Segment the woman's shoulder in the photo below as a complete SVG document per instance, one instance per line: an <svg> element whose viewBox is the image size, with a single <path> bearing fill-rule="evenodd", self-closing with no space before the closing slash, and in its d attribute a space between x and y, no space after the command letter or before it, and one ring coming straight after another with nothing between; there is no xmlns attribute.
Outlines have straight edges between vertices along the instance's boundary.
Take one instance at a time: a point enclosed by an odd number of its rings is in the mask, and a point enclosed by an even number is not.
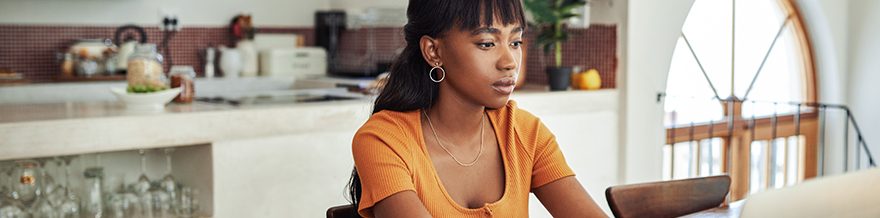
<svg viewBox="0 0 880 218"><path fill-rule="evenodd" d="M402 112L386 110L382 110L373 114L360 128L355 135L354 141L376 139L386 141L391 139L398 140L404 140L409 138L413 138L413 132L419 129L419 115L417 110Z"/></svg>
<svg viewBox="0 0 880 218"><path fill-rule="evenodd" d="M371 115L363 127L381 127L385 128L395 126L418 125L420 116L419 118L418 110L406 111L401 112L401 111L382 110Z"/></svg>

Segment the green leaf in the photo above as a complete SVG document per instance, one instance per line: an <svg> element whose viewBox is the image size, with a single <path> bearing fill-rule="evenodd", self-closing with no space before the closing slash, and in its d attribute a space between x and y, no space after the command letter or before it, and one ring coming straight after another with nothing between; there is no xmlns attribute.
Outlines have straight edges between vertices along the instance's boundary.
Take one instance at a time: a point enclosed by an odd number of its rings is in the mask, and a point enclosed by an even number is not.
<svg viewBox="0 0 880 218"><path fill-rule="evenodd" d="M558 36L557 40L560 41L567 41L569 37L569 33L567 32L563 32Z"/></svg>
<svg viewBox="0 0 880 218"><path fill-rule="evenodd" d="M554 13L554 11L549 8L547 4L543 1L529 0L525 0L527 1L523 1L524 6L529 10L533 12L532 14L535 19L539 20L543 23L555 23L559 21L558 17Z"/></svg>
<svg viewBox="0 0 880 218"><path fill-rule="evenodd" d="M579 16L578 14L568 13L570 14L565 14L561 16L561 20L562 18L563 20L578 16Z"/></svg>
<svg viewBox="0 0 880 218"><path fill-rule="evenodd" d="M547 55L545 54L550 54L551 49L555 46L555 42L553 42L546 44L544 47L544 54Z"/></svg>
<svg viewBox="0 0 880 218"><path fill-rule="evenodd" d="M579 15L571 11L588 3L583 0L523 0L523 5L525 9L531 12L535 22L529 23L538 34L535 44L539 46L543 46L544 51L544 55L550 55L551 50L555 49L560 50L556 47L569 39L569 33L563 26L564 22L568 19ZM557 60L557 65L562 64Z"/></svg>
<svg viewBox="0 0 880 218"><path fill-rule="evenodd" d="M551 33L553 32L542 32L537 36L536 40L536 44L541 45L545 45L552 42L554 38L554 35Z"/></svg>

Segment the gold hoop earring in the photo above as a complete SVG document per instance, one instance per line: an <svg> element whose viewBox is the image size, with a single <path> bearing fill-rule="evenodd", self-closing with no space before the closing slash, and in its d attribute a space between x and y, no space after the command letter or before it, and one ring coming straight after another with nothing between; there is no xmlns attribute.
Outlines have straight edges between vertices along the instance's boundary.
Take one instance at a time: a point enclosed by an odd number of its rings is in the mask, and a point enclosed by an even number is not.
<svg viewBox="0 0 880 218"><path fill-rule="evenodd" d="M437 66L432 68L429 72L429 77L433 82L438 83L439 83L445 79L445 74L446 74L444 69L438 65L440 64L438 63L436 63ZM434 71L436 69L440 69L440 70L442 73L442 77L438 80L439 79L434 79L432 75L431 75Z"/></svg>

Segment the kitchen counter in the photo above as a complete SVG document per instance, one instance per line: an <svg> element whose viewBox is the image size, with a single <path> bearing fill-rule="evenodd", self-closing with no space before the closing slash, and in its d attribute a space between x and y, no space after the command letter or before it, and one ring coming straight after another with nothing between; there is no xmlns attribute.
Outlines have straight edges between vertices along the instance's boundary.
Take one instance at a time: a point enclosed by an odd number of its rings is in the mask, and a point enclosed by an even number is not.
<svg viewBox="0 0 880 218"><path fill-rule="evenodd" d="M124 150L205 144L219 141L290 134L311 131L317 131L341 127L335 125L358 126L364 122L368 116L368 99L245 108L240 108L227 105L198 102L184 105L169 104L163 111L149 112L126 110L121 102L52 103L40 104L0 105L0 114L4 114L0 120L0 160L66 155Z"/></svg>
<svg viewBox="0 0 880 218"><path fill-rule="evenodd" d="M209 190L213 209L205 211L213 217L252 217L259 211L259 217L322 217L327 207L346 203L342 193L353 164L350 150L352 135L369 118L372 107L371 98L349 100L250 107L241 107L200 102L184 105L170 104L161 112L150 113L127 111L121 103L113 101L70 103L0 104L0 160L68 155L194 145L208 145L204 154L210 157L192 161L203 161L210 165L209 176L197 176L194 180L207 177L211 183L203 187ZM605 199L601 194L605 187L616 184L618 141L618 91L611 90L548 92L544 86L528 86L515 92L511 97L523 108L539 117L554 132L570 166L579 176L579 180L599 203ZM532 198L530 208L532 218L549 216L537 200Z"/></svg>
<svg viewBox="0 0 880 218"><path fill-rule="evenodd" d="M11 123L56 120L85 119L94 118L102 118L132 116L143 116L167 114L229 110L236 108L229 105L195 102L188 104L168 104L164 111L148 111L126 110L124 103L118 102L66 102L64 103L21 104L11 105L0 105L0 114L5 115L0 118L0 124Z"/></svg>
<svg viewBox="0 0 880 218"><path fill-rule="evenodd" d="M238 107L230 105L195 101L190 104L168 104L163 111L146 111L126 110L124 104L118 101L104 102L78 102L23 104L0 104L0 160L53 156L147 148L203 144L225 140L291 134L307 131L319 131L323 129L344 128L356 129L369 117L373 98L366 97L361 99L249 107ZM527 86L514 92L511 99L516 99L523 108L547 108L556 111L587 112L593 110L616 109L616 90L548 92L545 86ZM586 101L570 101L570 97L593 99ZM583 102L597 102L583 106Z"/></svg>

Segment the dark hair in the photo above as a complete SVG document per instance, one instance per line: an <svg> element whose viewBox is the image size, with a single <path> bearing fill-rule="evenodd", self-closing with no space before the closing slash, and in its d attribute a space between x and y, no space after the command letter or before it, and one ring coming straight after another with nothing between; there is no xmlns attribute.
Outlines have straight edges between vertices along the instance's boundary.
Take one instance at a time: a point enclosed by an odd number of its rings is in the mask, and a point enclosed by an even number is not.
<svg viewBox="0 0 880 218"><path fill-rule="evenodd" d="M389 77L386 84L375 101L372 113L376 113L383 110L397 111L401 112L429 108L435 104L440 86L429 79L428 73L432 67L423 58L420 46L422 36L428 36L438 38L458 24L461 31L476 29L485 26L491 26L497 17L503 25L517 24L526 27L522 6L520 0L410 0L407 9L408 22L403 29L406 44L404 49L394 62L391 68ZM348 187L348 192L352 205L357 209L361 195L361 184L356 167L352 172Z"/></svg>

